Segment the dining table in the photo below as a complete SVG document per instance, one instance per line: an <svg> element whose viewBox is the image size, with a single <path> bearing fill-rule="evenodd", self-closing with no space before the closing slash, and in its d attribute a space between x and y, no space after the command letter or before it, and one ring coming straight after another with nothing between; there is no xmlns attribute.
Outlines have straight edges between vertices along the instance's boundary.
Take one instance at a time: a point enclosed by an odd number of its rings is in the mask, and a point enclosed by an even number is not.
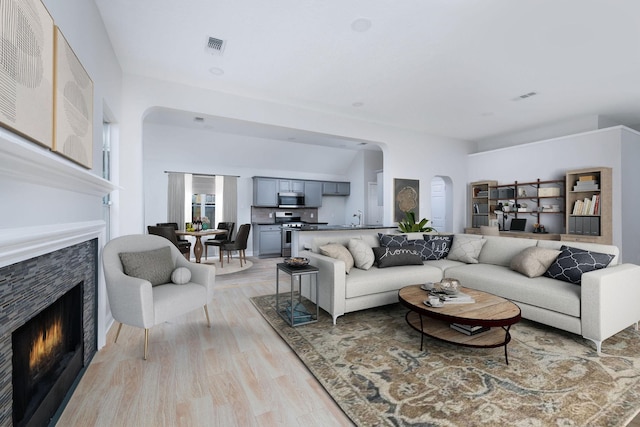
<svg viewBox="0 0 640 427"><path fill-rule="evenodd" d="M193 250L195 258L195 263L200 263L203 250L202 237L220 235L227 234L228 230L220 229L208 229L204 230L196 231L180 230L176 230L176 235L181 236L194 236L196 240Z"/></svg>

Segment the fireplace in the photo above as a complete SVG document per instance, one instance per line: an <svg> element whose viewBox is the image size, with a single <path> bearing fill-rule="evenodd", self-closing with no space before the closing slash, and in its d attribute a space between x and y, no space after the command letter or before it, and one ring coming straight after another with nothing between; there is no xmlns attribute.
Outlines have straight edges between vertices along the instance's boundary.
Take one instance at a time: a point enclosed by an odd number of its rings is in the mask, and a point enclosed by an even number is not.
<svg viewBox="0 0 640 427"><path fill-rule="evenodd" d="M13 426L46 425L54 414L80 372L83 365L83 339L82 316L83 284L79 283L53 303L12 333L13 360Z"/></svg>
<svg viewBox="0 0 640 427"><path fill-rule="evenodd" d="M94 238L0 268L0 425L46 425L51 415L60 409L61 403L72 390L73 384L97 351L97 328L98 239ZM28 366L34 340L46 352L33 367ZM54 344L48 340L61 331L65 337ZM18 335L27 335L26 343L22 343ZM53 400L47 400L47 393L57 397ZM62 378L52 379L52 374L57 377L60 373ZM27 421L31 415L37 417Z"/></svg>

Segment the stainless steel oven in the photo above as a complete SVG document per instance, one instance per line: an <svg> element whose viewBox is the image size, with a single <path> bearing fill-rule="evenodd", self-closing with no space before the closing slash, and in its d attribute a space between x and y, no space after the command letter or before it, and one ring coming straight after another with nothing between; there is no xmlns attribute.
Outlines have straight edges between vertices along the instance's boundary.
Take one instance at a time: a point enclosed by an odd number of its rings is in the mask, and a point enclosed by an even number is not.
<svg viewBox="0 0 640 427"><path fill-rule="evenodd" d="M286 257L291 257L291 250L293 234L293 229L301 227L304 224L299 216L294 216L294 212L276 212L275 223L281 225L281 256Z"/></svg>

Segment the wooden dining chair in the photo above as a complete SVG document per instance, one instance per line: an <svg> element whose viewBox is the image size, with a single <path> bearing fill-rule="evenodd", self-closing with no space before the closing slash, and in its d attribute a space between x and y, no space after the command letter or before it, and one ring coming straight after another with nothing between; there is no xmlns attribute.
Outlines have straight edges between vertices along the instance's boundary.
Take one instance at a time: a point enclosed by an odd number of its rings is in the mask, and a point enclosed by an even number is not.
<svg viewBox="0 0 640 427"><path fill-rule="evenodd" d="M239 255L240 263L241 268L243 265L243 259L246 263L246 255L245 251L247 247L247 243L249 234L251 228L251 224L242 224L239 228L236 237L234 241L223 244L220 248L220 265L223 269L223 258L222 254L226 251L227 255L227 262L230 263L230 254L234 251L238 251Z"/></svg>
<svg viewBox="0 0 640 427"><path fill-rule="evenodd" d="M232 241L232 236L235 226L235 222L219 222L216 229L227 230L227 233L225 234L216 235L213 239L206 240L204 243L205 247L205 259L209 258L208 257L208 247L212 246L220 248L223 244L228 243Z"/></svg>

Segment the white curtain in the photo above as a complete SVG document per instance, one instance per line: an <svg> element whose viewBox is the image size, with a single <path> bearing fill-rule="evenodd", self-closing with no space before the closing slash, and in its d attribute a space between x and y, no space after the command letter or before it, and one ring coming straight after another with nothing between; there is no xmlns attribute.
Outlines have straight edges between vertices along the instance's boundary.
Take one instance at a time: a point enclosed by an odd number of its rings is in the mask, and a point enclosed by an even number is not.
<svg viewBox="0 0 640 427"><path fill-rule="evenodd" d="M176 222L179 228L184 228L185 220L185 177L183 173L168 173L168 192L167 215L167 222Z"/></svg>

